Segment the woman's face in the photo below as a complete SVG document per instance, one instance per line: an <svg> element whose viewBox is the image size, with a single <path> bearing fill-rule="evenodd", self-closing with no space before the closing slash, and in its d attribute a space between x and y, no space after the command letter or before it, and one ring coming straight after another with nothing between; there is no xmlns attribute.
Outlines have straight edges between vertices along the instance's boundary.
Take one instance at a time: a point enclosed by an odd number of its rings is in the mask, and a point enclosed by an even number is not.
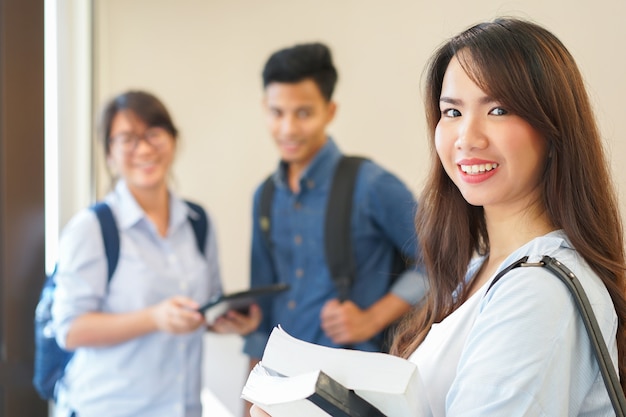
<svg viewBox="0 0 626 417"><path fill-rule="evenodd" d="M467 201L474 206L483 206L487 212L494 209L502 210L506 214L523 211L537 201L540 195L540 182L546 158L546 141L531 125L519 116L509 113L506 107L489 96L474 83L462 68L457 58L453 57L448 66L444 76L440 101L441 116L435 131L435 144L437 152L445 170Z"/></svg>
<svg viewBox="0 0 626 417"><path fill-rule="evenodd" d="M121 111L116 114L112 121L110 132L110 151L108 157L108 162L113 171L125 180L130 189L136 191L146 191L160 189L167 186L167 177L174 158L175 148L175 138L166 130L159 127L148 127L145 122L137 117L133 112Z"/></svg>

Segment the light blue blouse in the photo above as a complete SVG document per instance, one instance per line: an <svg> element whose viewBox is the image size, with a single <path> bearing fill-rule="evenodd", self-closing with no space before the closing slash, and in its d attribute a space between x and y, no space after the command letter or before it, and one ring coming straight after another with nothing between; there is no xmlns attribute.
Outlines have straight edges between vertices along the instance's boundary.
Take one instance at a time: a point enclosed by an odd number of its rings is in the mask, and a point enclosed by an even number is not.
<svg viewBox="0 0 626 417"><path fill-rule="evenodd" d="M107 287L107 265L98 221L92 210L82 210L69 223L61 235L53 317L59 345L63 346L72 321L83 314L95 311L122 313L147 308L175 295L187 296L202 304L222 291L220 277L214 225L210 220L204 257L198 250L191 225L187 218L191 210L181 199L170 193L170 221L167 236L162 237L134 199L124 182L120 181L106 199L114 214L120 235L120 258L115 272ZM73 410L78 416L137 417L200 417L202 413L200 398L202 345L204 328L191 333L179 335L163 332L155 332L117 345L97 348L79 348L68 365L64 379L57 384L58 400L56 416L66 416Z"/></svg>
<svg viewBox="0 0 626 417"><path fill-rule="evenodd" d="M488 283L462 306L440 323L436 324L422 344L411 357L420 369L434 416L486 417L491 416L592 416L597 417L614 415L601 375L582 321L569 292L563 283L543 267L521 267L508 272L485 294ZM616 341L617 317L609 294L600 279L573 248L562 231L557 231L533 240L510 255L501 265L500 270L524 256L529 256L528 262L538 262L544 254L558 259L577 275L592 305L613 362L617 367L617 350ZM477 259L469 268L468 277L476 271L484 259ZM464 311L465 304L471 307Z"/></svg>

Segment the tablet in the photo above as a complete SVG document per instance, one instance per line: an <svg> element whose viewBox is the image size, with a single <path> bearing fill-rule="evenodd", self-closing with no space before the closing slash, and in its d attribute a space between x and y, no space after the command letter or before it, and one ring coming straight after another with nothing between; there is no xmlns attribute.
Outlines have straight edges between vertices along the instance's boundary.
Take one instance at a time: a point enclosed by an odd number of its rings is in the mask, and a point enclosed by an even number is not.
<svg viewBox="0 0 626 417"><path fill-rule="evenodd" d="M222 295L219 297L210 301L206 304L199 308L199 312L203 313L207 322L211 323L228 311L235 310L245 314L251 305L258 302L260 299L273 296L289 289L289 284L280 283L266 286L258 287L247 290L229 294Z"/></svg>

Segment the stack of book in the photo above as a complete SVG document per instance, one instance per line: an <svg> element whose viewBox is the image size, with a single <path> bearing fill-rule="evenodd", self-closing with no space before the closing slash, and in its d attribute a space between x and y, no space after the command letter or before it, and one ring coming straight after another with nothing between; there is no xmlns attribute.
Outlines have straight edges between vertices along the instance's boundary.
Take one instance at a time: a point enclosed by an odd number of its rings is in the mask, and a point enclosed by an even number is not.
<svg viewBox="0 0 626 417"><path fill-rule="evenodd" d="M274 417L312 417L323 416L344 417L401 417L430 415L427 401L416 365L404 359L387 354L325 347L302 341L289 335L278 326L272 332L260 363L252 370L243 389L242 398L254 403Z"/></svg>

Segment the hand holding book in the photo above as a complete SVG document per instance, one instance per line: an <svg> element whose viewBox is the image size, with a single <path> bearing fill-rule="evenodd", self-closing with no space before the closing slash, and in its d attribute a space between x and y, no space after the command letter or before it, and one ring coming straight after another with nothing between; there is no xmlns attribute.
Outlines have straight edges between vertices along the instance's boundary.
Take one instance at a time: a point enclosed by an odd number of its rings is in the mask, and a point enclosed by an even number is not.
<svg viewBox="0 0 626 417"><path fill-rule="evenodd" d="M406 360L386 354L324 347L293 338L280 328L274 328L260 363L250 374L241 396L274 417L291 416L307 417L326 416L387 416L391 417L428 416L430 412L416 365Z"/></svg>
<svg viewBox="0 0 626 417"><path fill-rule="evenodd" d="M265 407L271 412L273 417L298 415L310 417L330 415L334 417L386 417L383 413L352 390L345 387L320 370L314 371L291 377L286 377L275 373L259 364L253 370L246 386L245 392L253 392L257 395L262 395L269 404L264 404L261 408Z"/></svg>

